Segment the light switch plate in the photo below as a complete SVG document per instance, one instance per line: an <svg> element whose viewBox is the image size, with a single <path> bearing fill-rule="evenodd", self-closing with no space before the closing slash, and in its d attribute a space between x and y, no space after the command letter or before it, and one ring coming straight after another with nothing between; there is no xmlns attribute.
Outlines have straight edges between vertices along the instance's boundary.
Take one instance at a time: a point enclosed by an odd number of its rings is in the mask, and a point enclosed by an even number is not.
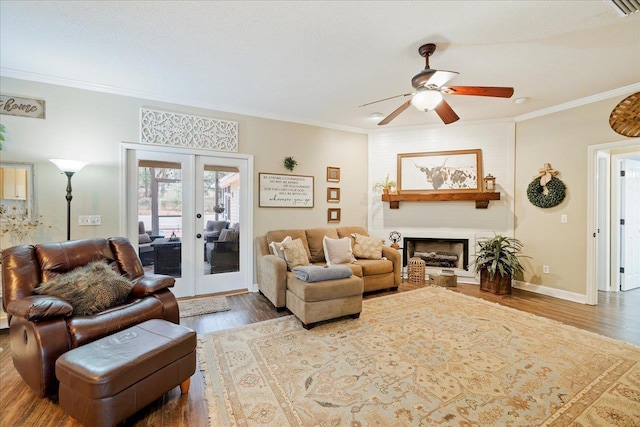
<svg viewBox="0 0 640 427"><path fill-rule="evenodd" d="M101 215L80 215L78 218L78 224L81 226L94 226L101 225Z"/></svg>

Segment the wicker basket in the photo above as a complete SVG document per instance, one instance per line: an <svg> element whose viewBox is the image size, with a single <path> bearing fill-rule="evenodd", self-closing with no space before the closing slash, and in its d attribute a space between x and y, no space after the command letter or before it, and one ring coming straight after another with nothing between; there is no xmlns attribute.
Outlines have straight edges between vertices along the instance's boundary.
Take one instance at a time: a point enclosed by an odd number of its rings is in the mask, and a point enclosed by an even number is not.
<svg viewBox="0 0 640 427"><path fill-rule="evenodd" d="M407 272L408 282L413 284L424 285L425 281L425 261L418 257L411 257L408 262Z"/></svg>

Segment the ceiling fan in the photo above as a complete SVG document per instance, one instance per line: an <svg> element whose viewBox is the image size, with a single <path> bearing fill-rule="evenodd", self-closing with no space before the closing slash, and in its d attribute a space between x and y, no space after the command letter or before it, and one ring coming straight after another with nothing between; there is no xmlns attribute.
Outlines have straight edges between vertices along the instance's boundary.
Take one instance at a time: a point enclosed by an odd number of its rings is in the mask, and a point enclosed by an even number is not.
<svg viewBox="0 0 640 427"><path fill-rule="evenodd" d="M411 105L422 111L429 111L434 110L445 124L449 124L459 120L459 116L455 113L451 107L443 98L442 94L453 95L465 95L510 98L515 91L512 87L455 86L444 87L445 84L460 73L453 71L446 71L431 69L429 65L429 57L436 51L436 45L432 43L421 45L418 51L426 61L426 68L412 78L412 86L416 88L414 92L398 95L361 105L361 107L399 97L413 96L381 121L377 125L386 125L399 115Z"/></svg>

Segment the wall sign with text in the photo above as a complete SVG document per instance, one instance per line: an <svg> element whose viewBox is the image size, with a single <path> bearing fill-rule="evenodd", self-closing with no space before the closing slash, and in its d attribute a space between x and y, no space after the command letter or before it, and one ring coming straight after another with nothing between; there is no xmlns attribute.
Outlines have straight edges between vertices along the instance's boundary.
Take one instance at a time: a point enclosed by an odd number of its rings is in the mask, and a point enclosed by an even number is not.
<svg viewBox="0 0 640 427"><path fill-rule="evenodd" d="M45 100L21 97L3 94L0 94L0 114L34 118L45 119Z"/></svg>
<svg viewBox="0 0 640 427"><path fill-rule="evenodd" d="M259 207L289 207L312 208L314 205L314 177L311 176L259 173Z"/></svg>

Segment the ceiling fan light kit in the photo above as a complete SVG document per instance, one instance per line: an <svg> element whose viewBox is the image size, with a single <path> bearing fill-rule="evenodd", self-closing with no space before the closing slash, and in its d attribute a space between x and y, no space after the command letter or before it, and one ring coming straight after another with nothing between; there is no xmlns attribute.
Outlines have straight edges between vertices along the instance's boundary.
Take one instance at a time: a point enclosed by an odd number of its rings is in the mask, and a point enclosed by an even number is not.
<svg viewBox="0 0 640 427"><path fill-rule="evenodd" d="M413 96L411 100L411 104L416 108L421 111L425 111L425 112L433 110L443 99L443 97L440 91L436 89L421 89Z"/></svg>
<svg viewBox="0 0 640 427"><path fill-rule="evenodd" d="M377 125L386 125L411 105L424 112L434 110L445 125L458 121L459 117L443 97L443 93L447 95L462 95L509 98L513 95L514 91L512 87L453 86L445 87L444 85L459 74L458 72L431 69L429 65L429 57L436 51L436 45L432 43L421 45L418 50L420 55L425 58L425 69L415 75L412 79L412 85L415 89L415 92L398 95L361 105L361 107L399 97L411 96L410 100L405 102L380 122Z"/></svg>

